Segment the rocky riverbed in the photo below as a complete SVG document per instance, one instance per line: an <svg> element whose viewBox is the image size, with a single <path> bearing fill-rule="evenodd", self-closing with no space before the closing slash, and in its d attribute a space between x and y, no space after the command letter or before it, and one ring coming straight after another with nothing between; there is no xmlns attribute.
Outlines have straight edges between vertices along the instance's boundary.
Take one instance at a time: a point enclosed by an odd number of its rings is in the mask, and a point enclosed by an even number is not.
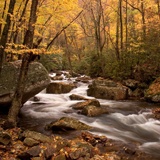
<svg viewBox="0 0 160 160"><path fill-rule="evenodd" d="M86 131L83 131L76 133L77 136L71 139L67 139L53 134L49 136L33 131L25 130L18 128L9 129L5 130L1 127L4 121L1 118L0 134L0 159L3 160L123 160L153 160L155 159L143 152L139 151L137 144L127 144L107 138L106 136L100 136L94 135ZM73 130L71 134L76 134Z"/></svg>
<svg viewBox="0 0 160 160"><path fill-rule="evenodd" d="M132 85L131 86L132 91L116 82L99 78L96 82L91 84L88 77L81 77L74 79L66 78L65 81L63 77L58 81L53 75L54 79L47 90L50 93L42 92L40 93L25 103L23 107L22 106L19 128L4 130L3 127L5 116L0 116L0 159L5 160L73 160L122 160L159 160L159 118L160 112L158 107L154 107L150 104L144 103L125 101L123 97L133 96L137 82ZM68 126L63 125L66 124L65 120L69 121L70 117L75 118L91 126L82 128L82 129L77 128L77 122L71 120L71 122L75 122L76 125ZM88 83L89 85L89 95L97 97L97 99L87 96ZM109 95L111 99L117 99L118 101L105 100ZM123 95L122 99L119 95ZM49 131L44 129L52 129ZM91 129L88 131L83 129ZM65 116L67 118L61 118ZM70 88L70 83L72 84Z"/></svg>

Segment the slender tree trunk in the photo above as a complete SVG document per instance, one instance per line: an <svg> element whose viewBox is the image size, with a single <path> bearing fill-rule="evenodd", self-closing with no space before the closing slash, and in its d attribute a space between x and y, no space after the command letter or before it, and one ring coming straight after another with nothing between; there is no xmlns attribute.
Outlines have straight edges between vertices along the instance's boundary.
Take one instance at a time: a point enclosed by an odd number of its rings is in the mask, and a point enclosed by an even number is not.
<svg viewBox="0 0 160 160"><path fill-rule="evenodd" d="M5 12L7 3L7 0L5 0L4 3L3 12L2 13L2 17L0 18L4 19ZM2 27L2 23L0 23L0 36L1 38Z"/></svg>
<svg viewBox="0 0 160 160"><path fill-rule="evenodd" d="M24 42L23 44L27 46L29 48L33 48L33 40L34 36L35 24L37 20L37 15L36 15L38 3L38 0L32 0L31 12L30 17L28 29L26 33L24 38Z"/></svg>
<svg viewBox="0 0 160 160"><path fill-rule="evenodd" d="M159 19L160 21L160 1L158 0L156 0L158 12Z"/></svg>
<svg viewBox="0 0 160 160"><path fill-rule="evenodd" d="M126 38L125 42L126 41L125 43L126 47L126 52L128 49L128 0L126 0L126 12L125 25L126 35L125 40Z"/></svg>
<svg viewBox="0 0 160 160"><path fill-rule="evenodd" d="M66 54L69 66L71 73L72 75L73 72L72 67L70 54L68 42L67 36L65 30L63 31L64 35L66 44Z"/></svg>
<svg viewBox="0 0 160 160"><path fill-rule="evenodd" d="M24 6L22 13L18 21L18 26L17 24L16 30L11 37L12 39L13 37L13 43L17 43L17 40L19 32L19 28L21 28L24 23L24 20L23 19L25 15L27 7L29 0L26 0Z"/></svg>
<svg viewBox="0 0 160 160"><path fill-rule="evenodd" d="M141 0L141 9L142 23L143 36L143 40L147 39L146 38L146 28L145 15L144 3L143 0Z"/></svg>
<svg viewBox="0 0 160 160"><path fill-rule="evenodd" d="M1 71L3 64L3 63L5 60L5 53L4 51L6 47L7 39L8 41L9 30L11 23L10 15L13 15L14 5L15 7L16 0L10 0L10 2L7 16L6 23L4 27L0 41L0 47L1 45L0 50L0 73L1 75Z"/></svg>
<svg viewBox="0 0 160 160"><path fill-rule="evenodd" d="M119 14L120 6L118 1L118 6L117 17L116 30L116 48L115 46L116 50L116 56L118 62L120 60L120 56L119 43L119 31L120 21Z"/></svg>
<svg viewBox="0 0 160 160"><path fill-rule="evenodd" d="M121 51L122 53L123 49L123 21L122 8L122 0L119 0L119 9L120 23L120 38L121 42L120 40L121 44L120 42Z"/></svg>
<svg viewBox="0 0 160 160"><path fill-rule="evenodd" d="M6 123L7 126L8 124L8 127L15 127L17 124L17 119L20 109L22 105L22 99L24 92L27 75L28 71L29 63L30 63L33 52L26 52L28 53L24 53L24 55L22 59L22 63L20 71L20 73L16 89L15 94L13 98L12 104L8 114L8 120ZM37 19L36 12L37 12L38 0L32 0L31 11L30 16L28 29L25 36L24 41L24 46L25 44L28 48L32 48L33 44L33 39L34 35L35 25Z"/></svg>
<svg viewBox="0 0 160 160"><path fill-rule="evenodd" d="M28 70L29 65L28 61L30 54L28 53L27 55L25 52L25 55L22 60L22 63L19 77L15 93L13 98L11 107L8 114L8 120L6 124L6 127L10 128L11 126L11 128L16 126L17 124L17 119L20 109L22 106L22 99L24 91L24 89L26 81L26 77Z"/></svg>

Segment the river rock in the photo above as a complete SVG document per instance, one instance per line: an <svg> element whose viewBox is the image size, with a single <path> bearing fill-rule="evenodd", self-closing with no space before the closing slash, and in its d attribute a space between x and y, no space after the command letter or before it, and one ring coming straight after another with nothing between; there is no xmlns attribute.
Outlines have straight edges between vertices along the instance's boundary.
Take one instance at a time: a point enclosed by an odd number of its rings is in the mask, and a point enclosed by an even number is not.
<svg viewBox="0 0 160 160"><path fill-rule="evenodd" d="M140 83L140 82L133 79L126 79L128 80L124 80L123 83L123 84L133 90L137 88L139 83Z"/></svg>
<svg viewBox="0 0 160 160"><path fill-rule="evenodd" d="M81 76L83 77L78 77L77 76L76 81L80 82L87 83L91 80L91 78L87 76Z"/></svg>
<svg viewBox="0 0 160 160"><path fill-rule="evenodd" d="M0 106L10 106L13 96L15 91L18 78L21 65L21 61L14 61L16 62L11 62L4 65L2 71L0 78ZM29 71L28 72L26 85L22 103L24 103L29 99L40 92L41 91L46 88L49 83L50 83L50 79L47 71L41 63L36 62L32 62L29 67Z"/></svg>
<svg viewBox="0 0 160 160"><path fill-rule="evenodd" d="M72 100L88 100L88 99L82 96L75 94L73 94L68 97Z"/></svg>
<svg viewBox="0 0 160 160"><path fill-rule="evenodd" d="M72 83L57 82L51 82L48 86L46 90L47 93L57 94L66 93L70 92L72 89L76 88L76 85Z"/></svg>
<svg viewBox="0 0 160 160"><path fill-rule="evenodd" d="M160 120L160 108L156 108L152 110L152 112L155 118Z"/></svg>
<svg viewBox="0 0 160 160"><path fill-rule="evenodd" d="M99 116L99 115L108 113L108 110L106 108L102 107L97 107L93 105L89 105L85 107L82 109L81 115L82 114L83 114L87 116L92 117Z"/></svg>
<svg viewBox="0 0 160 160"><path fill-rule="evenodd" d="M90 86L89 84L89 89L87 91L88 96L93 96L97 98L113 100L126 100L128 97L128 89L127 87L122 85L122 84L115 82L114 81L105 79L106 80L96 79L98 80L94 80Z"/></svg>
<svg viewBox="0 0 160 160"><path fill-rule="evenodd" d="M159 103L160 101L160 77L156 79L155 79L151 85L150 85L145 94L145 99L149 101Z"/></svg>
<svg viewBox="0 0 160 160"><path fill-rule="evenodd" d="M22 138L31 138L35 140L35 141L44 142L42 143L48 142L52 141L51 140L49 137L41 133L33 131L25 130L21 135Z"/></svg>
<svg viewBox="0 0 160 160"><path fill-rule="evenodd" d="M75 130L87 130L91 129L91 127L85 124L74 118L68 117L63 117L58 120L54 122L52 122L46 126L46 129L52 129L54 131L60 131Z"/></svg>
<svg viewBox="0 0 160 160"><path fill-rule="evenodd" d="M7 145L11 142L11 137L8 133L2 132L0 132L0 144Z"/></svg>
<svg viewBox="0 0 160 160"><path fill-rule="evenodd" d="M63 76L55 76L50 78L53 80L63 80Z"/></svg>
<svg viewBox="0 0 160 160"><path fill-rule="evenodd" d="M25 145L31 147L32 147L39 144L40 142L32 138L25 138L23 142L24 144Z"/></svg>
<svg viewBox="0 0 160 160"><path fill-rule="evenodd" d="M93 105L97 107L100 107L100 102L98 100L94 99L89 99L83 102L79 102L71 107L74 109L80 110L89 105Z"/></svg>
<svg viewBox="0 0 160 160"><path fill-rule="evenodd" d="M38 157L40 155L42 148L41 150L40 146L35 146L31 148L30 148L26 151L18 155L17 157L21 159L26 159L26 160L30 159L34 157Z"/></svg>

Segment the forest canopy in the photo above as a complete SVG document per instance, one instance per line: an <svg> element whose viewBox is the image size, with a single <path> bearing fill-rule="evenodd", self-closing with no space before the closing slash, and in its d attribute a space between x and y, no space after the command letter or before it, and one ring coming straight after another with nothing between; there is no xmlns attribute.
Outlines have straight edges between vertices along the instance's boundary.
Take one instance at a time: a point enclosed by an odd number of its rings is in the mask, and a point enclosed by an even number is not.
<svg viewBox="0 0 160 160"><path fill-rule="evenodd" d="M40 62L50 71L59 69L64 70L69 70L89 75L93 77L99 76L120 79L133 78L133 73L136 68L146 70L149 72L153 72L153 79L159 70L160 58L160 4L159 0L76 0L39 0L36 13L36 21L32 26L34 29L33 43L32 47L27 47L24 42L25 36L30 22L31 0L0 0L0 43L1 53L0 62L3 63L16 60L21 59L24 53L24 50L31 49L34 54L40 54L41 56ZM2 54L2 49L4 49L4 54ZM12 8L9 7L12 2Z"/></svg>

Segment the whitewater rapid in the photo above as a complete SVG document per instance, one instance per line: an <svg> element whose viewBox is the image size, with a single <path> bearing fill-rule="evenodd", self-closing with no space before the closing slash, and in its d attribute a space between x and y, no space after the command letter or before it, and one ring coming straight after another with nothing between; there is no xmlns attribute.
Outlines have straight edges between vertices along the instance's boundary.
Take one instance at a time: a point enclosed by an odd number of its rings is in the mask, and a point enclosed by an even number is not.
<svg viewBox="0 0 160 160"><path fill-rule="evenodd" d="M140 147L138 147L148 153L153 154L157 157L160 157L160 121L153 118L152 112L151 111L152 105L148 103L144 102L126 101L115 101L98 99L100 103L103 107L107 107L109 111L109 114L104 114L98 117L88 117L77 113L77 111L73 110L71 106L81 101L76 100L70 100L69 96L72 94L77 94L91 99L95 97L88 97L87 94L88 84L80 82L78 82L78 87L74 89L70 92L66 94L46 94L45 90L35 96L41 100L37 102L30 100L26 102L24 106L21 110L21 114L26 116L28 120L25 124L31 127L37 127L41 128L50 122L58 119L62 117L74 117L87 124L95 128L90 132L100 135L104 135L108 137L113 139L120 140L126 143L134 142L138 142ZM67 82L67 80L64 81Z"/></svg>

